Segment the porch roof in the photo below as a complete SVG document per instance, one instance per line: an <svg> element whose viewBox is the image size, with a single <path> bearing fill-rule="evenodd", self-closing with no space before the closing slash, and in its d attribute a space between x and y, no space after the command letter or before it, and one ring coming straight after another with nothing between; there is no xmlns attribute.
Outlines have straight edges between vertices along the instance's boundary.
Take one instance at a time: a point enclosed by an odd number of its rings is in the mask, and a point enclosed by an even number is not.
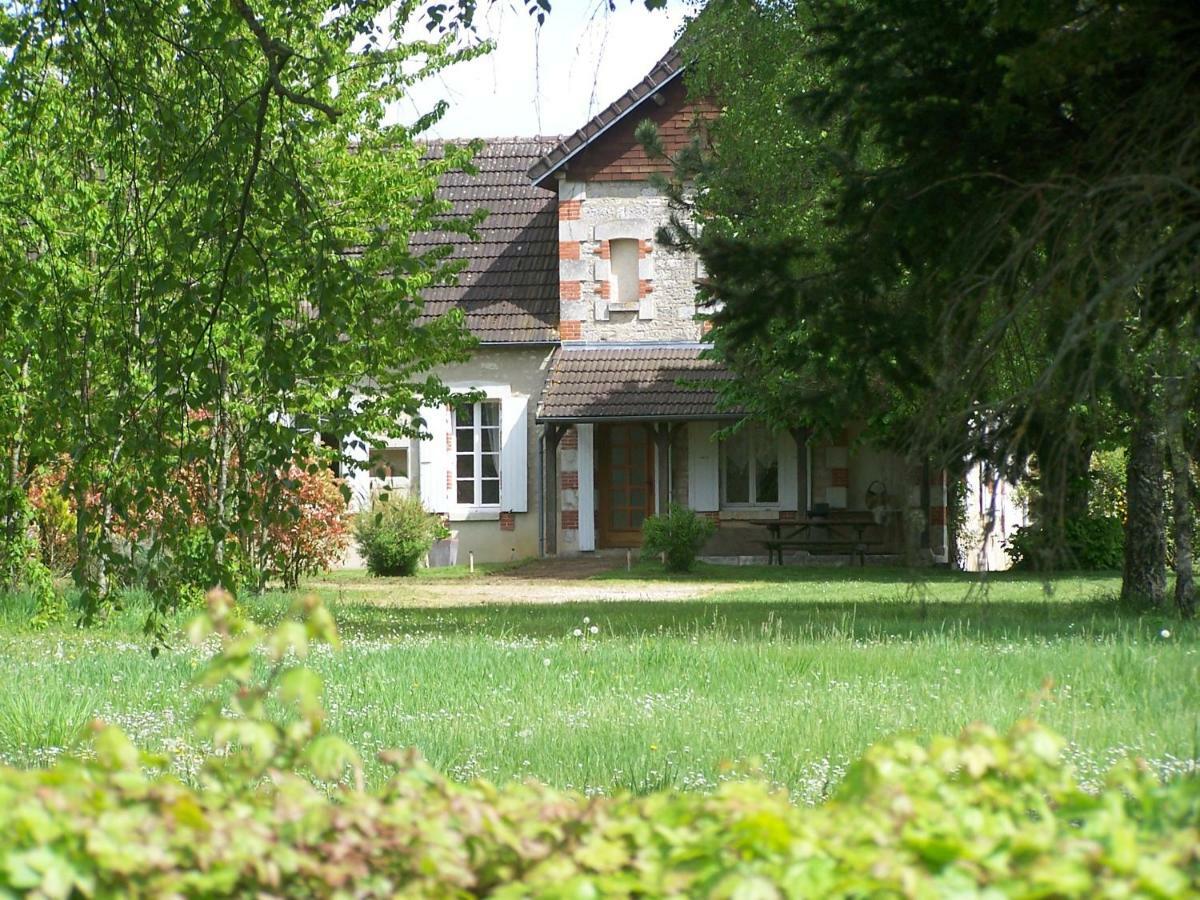
<svg viewBox="0 0 1200 900"><path fill-rule="evenodd" d="M562 347L555 353L538 410L538 421L587 421L629 419L678 420L741 418L743 412L718 408L719 383L732 377L719 361L701 357L707 345L690 345L603 347Z"/></svg>

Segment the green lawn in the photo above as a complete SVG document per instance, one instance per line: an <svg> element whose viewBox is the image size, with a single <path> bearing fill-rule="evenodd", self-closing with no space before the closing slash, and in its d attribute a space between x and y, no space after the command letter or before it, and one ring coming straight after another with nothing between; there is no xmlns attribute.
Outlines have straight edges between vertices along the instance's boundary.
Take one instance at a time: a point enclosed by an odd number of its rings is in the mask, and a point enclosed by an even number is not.
<svg viewBox="0 0 1200 900"><path fill-rule="evenodd" d="M312 663L327 679L332 728L366 751L414 744L438 767L459 778L538 779L587 791L646 790L670 785L702 789L752 770L786 786L800 802L818 800L866 745L896 732L952 732L979 718L1002 728L1032 711L1068 737L1083 774L1093 777L1119 755L1135 751L1167 774L1182 772L1200 755L1200 629L1173 619L1121 617L1111 607L1117 579L1107 576L1057 577L1049 586L1029 576L993 576L982 586L961 574L875 570L705 567L683 581L648 565L599 576L582 586L600 596L614 588L652 591L720 581L718 592L697 599L530 602L534 584L514 573L468 576L442 586L436 603L421 600L433 579L376 583L345 573L319 582L347 641L341 654L321 652ZM95 714L124 725L143 746L173 750L183 773L197 762L187 723L199 699L187 682L200 657L180 639L153 660L137 630L142 614L136 602L98 629L33 632L22 625L21 602L9 599L0 626L0 759L23 765L41 763L72 742L82 723ZM271 594L247 603L254 616L269 621L283 614L288 598ZM451 603L457 583L473 589L469 606ZM543 593L582 587L578 582L537 586Z"/></svg>

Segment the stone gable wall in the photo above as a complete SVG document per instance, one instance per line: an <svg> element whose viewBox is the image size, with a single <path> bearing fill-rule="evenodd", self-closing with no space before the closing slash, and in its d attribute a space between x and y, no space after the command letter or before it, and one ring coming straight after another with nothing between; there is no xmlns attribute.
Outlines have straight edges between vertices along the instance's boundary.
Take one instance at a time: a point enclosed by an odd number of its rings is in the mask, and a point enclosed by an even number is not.
<svg viewBox="0 0 1200 900"><path fill-rule="evenodd" d="M675 251L659 243L655 236L658 229L669 222L671 212L668 200L645 181L583 183L564 178L560 183L560 333L563 341L580 340L588 342L699 341L703 325L696 317L696 280L700 273L699 259L693 254ZM638 263L639 297L636 304L618 304L611 280L610 241L633 238L640 242Z"/></svg>

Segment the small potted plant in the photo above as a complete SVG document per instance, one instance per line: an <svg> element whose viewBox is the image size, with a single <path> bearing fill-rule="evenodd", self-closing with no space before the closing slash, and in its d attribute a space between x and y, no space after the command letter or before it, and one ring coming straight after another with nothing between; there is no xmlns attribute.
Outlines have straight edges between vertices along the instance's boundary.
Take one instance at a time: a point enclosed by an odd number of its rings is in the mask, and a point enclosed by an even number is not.
<svg viewBox="0 0 1200 900"><path fill-rule="evenodd" d="M434 528L434 541L428 553L429 568L452 566L457 563L458 544L458 533L450 529L444 518L436 516Z"/></svg>

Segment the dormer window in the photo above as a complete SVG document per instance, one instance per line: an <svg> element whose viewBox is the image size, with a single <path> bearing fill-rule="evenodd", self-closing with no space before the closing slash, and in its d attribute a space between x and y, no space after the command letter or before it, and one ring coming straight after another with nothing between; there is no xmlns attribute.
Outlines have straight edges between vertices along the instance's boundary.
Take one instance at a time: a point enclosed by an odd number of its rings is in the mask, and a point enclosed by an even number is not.
<svg viewBox="0 0 1200 900"><path fill-rule="evenodd" d="M634 238L611 239L610 246L612 295L616 304L627 307L631 306L636 307L639 301L639 240Z"/></svg>

